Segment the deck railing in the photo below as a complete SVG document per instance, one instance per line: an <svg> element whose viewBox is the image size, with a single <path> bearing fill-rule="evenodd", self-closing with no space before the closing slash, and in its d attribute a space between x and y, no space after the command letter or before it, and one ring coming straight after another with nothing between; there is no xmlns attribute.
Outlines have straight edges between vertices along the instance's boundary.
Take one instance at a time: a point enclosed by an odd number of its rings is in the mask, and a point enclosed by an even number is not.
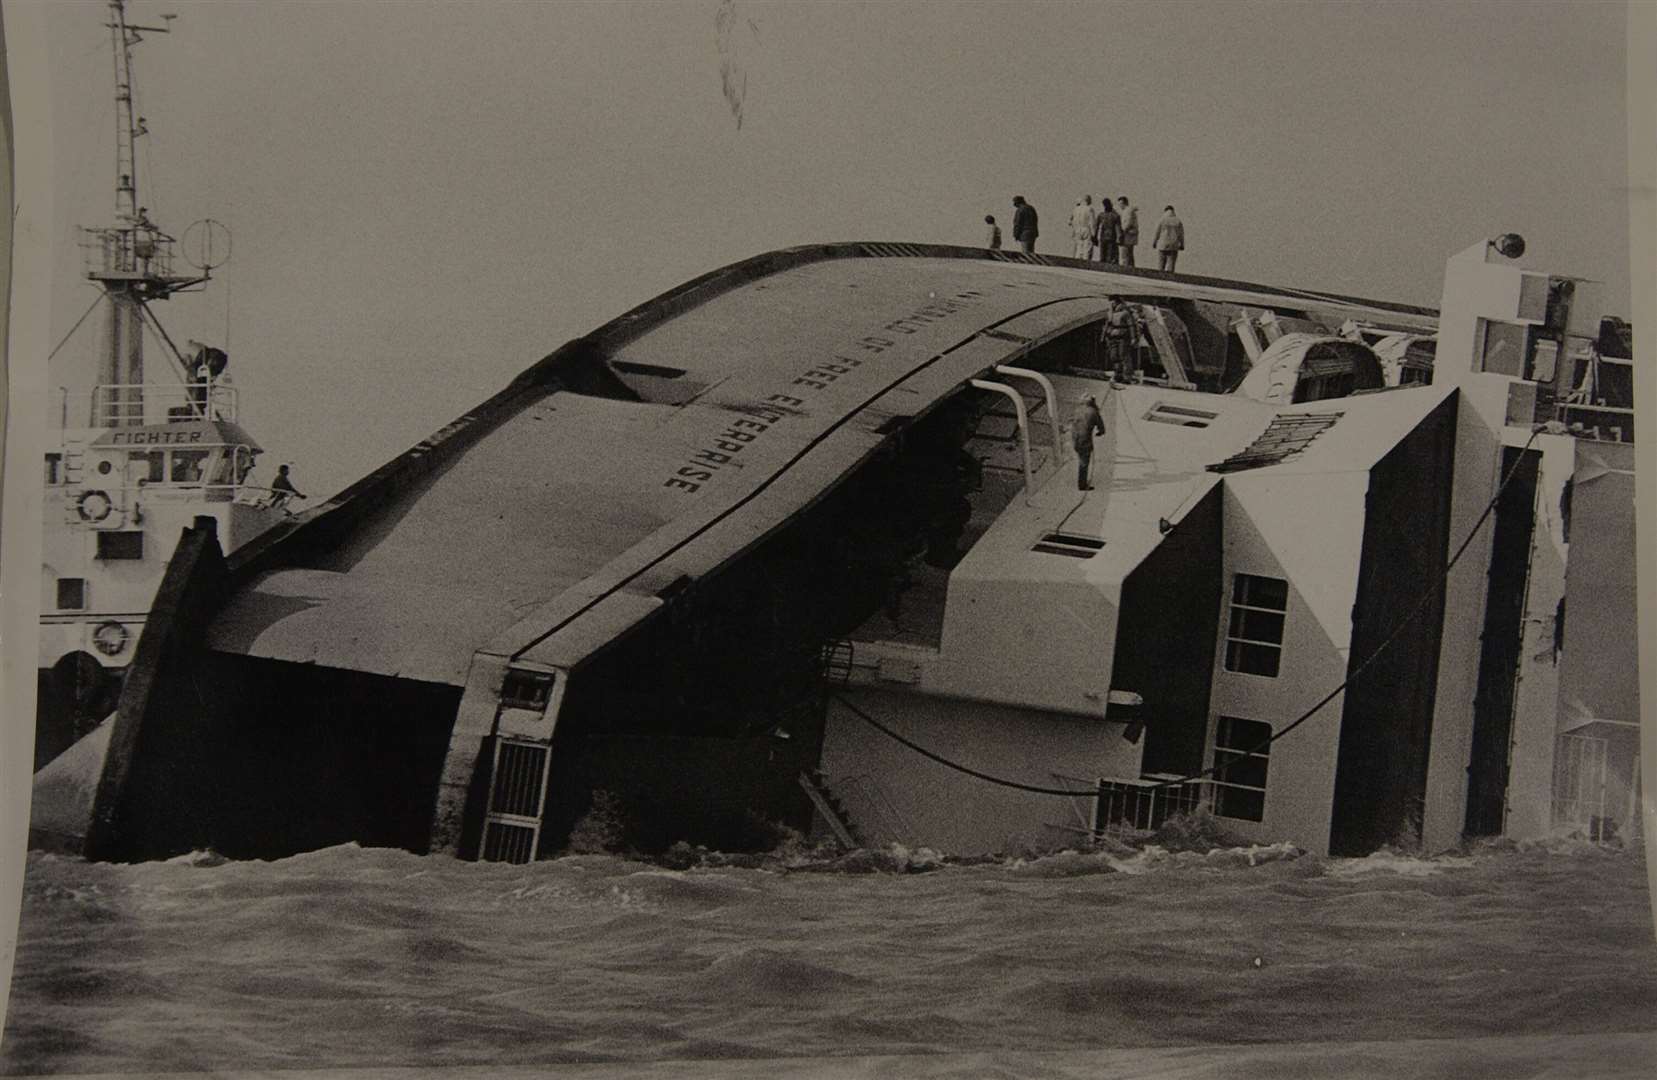
<svg viewBox="0 0 1657 1080"><path fill-rule="evenodd" d="M137 426L195 420L236 421L239 407L237 389L221 381L209 381L192 383L98 384L86 397L90 404L85 412L91 427ZM70 418L78 411L68 392L64 389L60 415L62 426L68 426Z"/></svg>
<svg viewBox="0 0 1657 1080"><path fill-rule="evenodd" d="M1211 802L1212 795L1208 780L1192 780L1176 783L1156 778L1106 778L1098 780L1099 791L1093 825L1095 832L1132 831L1154 831L1171 817L1192 812Z"/></svg>

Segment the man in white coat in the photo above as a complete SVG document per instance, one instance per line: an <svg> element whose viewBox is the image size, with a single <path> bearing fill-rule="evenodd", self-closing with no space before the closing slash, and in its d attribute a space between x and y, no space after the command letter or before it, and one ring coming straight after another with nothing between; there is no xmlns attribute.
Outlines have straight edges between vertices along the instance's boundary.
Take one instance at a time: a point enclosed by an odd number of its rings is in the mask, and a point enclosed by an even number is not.
<svg viewBox="0 0 1657 1080"><path fill-rule="evenodd" d="M1127 196L1120 196L1117 201L1120 221L1120 231L1119 252L1121 265L1131 267L1135 266L1134 250L1139 238L1139 223L1137 207L1131 206Z"/></svg>
<svg viewBox="0 0 1657 1080"><path fill-rule="evenodd" d="M1093 205L1091 195L1084 195L1074 208L1070 222L1074 241L1074 257L1087 260L1091 256L1097 212Z"/></svg>

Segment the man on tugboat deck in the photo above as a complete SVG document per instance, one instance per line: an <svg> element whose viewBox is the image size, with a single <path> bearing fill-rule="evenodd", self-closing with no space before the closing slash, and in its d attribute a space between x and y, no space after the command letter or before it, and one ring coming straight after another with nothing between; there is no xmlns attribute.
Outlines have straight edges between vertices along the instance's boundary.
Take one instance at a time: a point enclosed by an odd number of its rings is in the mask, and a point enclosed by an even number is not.
<svg viewBox="0 0 1657 1080"><path fill-rule="evenodd" d="M302 499L307 498L295 488L289 477L289 466L285 464L279 466L277 474L270 484L271 496L267 505L269 509L285 509L288 502L294 498Z"/></svg>

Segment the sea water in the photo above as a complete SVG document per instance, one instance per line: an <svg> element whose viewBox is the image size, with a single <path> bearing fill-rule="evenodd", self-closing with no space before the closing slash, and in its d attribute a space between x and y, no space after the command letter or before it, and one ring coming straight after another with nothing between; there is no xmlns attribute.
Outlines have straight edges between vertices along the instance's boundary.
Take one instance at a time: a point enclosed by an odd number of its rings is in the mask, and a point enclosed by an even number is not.
<svg viewBox="0 0 1657 1080"><path fill-rule="evenodd" d="M1385 853L1357 860L1320 859L1284 846L1192 852L1075 852L964 865L902 849L825 863L800 860L673 869L615 856L572 856L519 867L346 846L272 862L228 862L205 853L161 863L115 865L31 854L0 1069L8 1073L632 1061L1067 1049L1651 1031L1657 1024L1657 958L1641 850L1568 843L1496 846L1433 859Z"/></svg>

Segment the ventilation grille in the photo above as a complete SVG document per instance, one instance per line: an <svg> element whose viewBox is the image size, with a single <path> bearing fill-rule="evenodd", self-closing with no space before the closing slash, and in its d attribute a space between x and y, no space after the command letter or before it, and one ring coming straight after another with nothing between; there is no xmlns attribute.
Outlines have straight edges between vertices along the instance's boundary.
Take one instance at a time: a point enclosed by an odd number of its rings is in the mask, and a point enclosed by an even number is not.
<svg viewBox="0 0 1657 1080"><path fill-rule="evenodd" d="M1237 471L1277 464L1291 456L1305 450L1315 438L1333 426L1344 413L1305 413L1276 416L1260 436L1244 450L1218 463L1207 466L1209 471L1222 472Z"/></svg>
<svg viewBox="0 0 1657 1080"><path fill-rule="evenodd" d="M856 246L857 253L864 257L959 257L951 250L940 251L926 249L934 246L896 243L864 242ZM1104 265L1070 258L1048 256L1034 253L1027 254L1015 248L1004 248L984 251L990 257L1004 261L1043 265L1081 265L1099 269Z"/></svg>
<svg viewBox="0 0 1657 1080"><path fill-rule="evenodd" d="M1105 541L1094 537L1057 533L1051 533L1044 536L1032 549L1037 552L1060 555L1083 559L1093 558L1105 545Z"/></svg>
<svg viewBox="0 0 1657 1080"><path fill-rule="evenodd" d="M1145 420L1180 426L1205 428L1218 416L1217 412L1159 402L1144 416Z"/></svg>
<svg viewBox="0 0 1657 1080"><path fill-rule="evenodd" d="M537 830L532 826L492 821L487 824L482 858L486 861L495 861L521 864L530 862L534 854Z"/></svg>
<svg viewBox="0 0 1657 1080"><path fill-rule="evenodd" d="M879 257L916 257L923 256L927 253L916 245L895 243L867 243L862 245L864 254Z"/></svg>
<svg viewBox="0 0 1657 1080"><path fill-rule="evenodd" d="M535 818L540 818L542 806L542 789L549 748L542 745L501 741L492 784L490 813Z"/></svg>

